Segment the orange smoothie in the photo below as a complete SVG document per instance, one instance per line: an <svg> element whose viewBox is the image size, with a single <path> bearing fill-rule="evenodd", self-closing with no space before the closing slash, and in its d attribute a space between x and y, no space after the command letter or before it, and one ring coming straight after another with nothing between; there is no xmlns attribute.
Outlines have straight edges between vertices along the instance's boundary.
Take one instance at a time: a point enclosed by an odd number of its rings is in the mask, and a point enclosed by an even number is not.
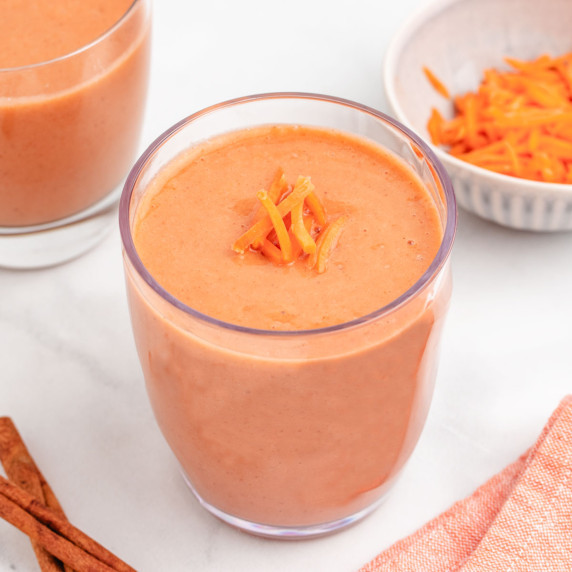
<svg viewBox="0 0 572 572"><path fill-rule="evenodd" d="M435 258L443 239L443 226L433 194L407 164L376 143L341 131L296 125L271 125L231 132L202 143L179 155L150 180L130 219L134 245L143 266L164 290L177 301L179 308L146 282L126 261L128 293L136 342L155 416L194 491L214 513L274 527L309 527L339 521L366 510L382 497L409 456L421 432L431 398L436 365L436 348L450 293L449 271L430 281L411 299L373 317L374 313L398 299L420 279ZM235 253L230 246L248 228L257 204L256 191L268 187L278 165L292 182L298 175L309 176L330 217L346 216L344 229L323 273L308 268L305 256L290 264L274 265L258 252ZM213 320L182 312L180 302Z"/></svg>
<svg viewBox="0 0 572 572"><path fill-rule="evenodd" d="M86 209L107 195L121 183L136 153L146 93L149 47L149 25L148 8L144 2L129 0L51 0L47 2L23 2L19 0L0 0L0 156L0 226L20 227L58 220Z"/></svg>
<svg viewBox="0 0 572 572"><path fill-rule="evenodd" d="M428 267L440 246L442 235L437 210L423 186L403 164L377 147L344 134L299 127L276 126L221 137L193 150L155 181L138 210L134 234L135 245L144 265L164 288L182 302L203 313L226 322L259 329L300 330L332 326L364 316L388 304L412 286ZM294 181L298 175L309 174L332 219L345 214L348 221L327 271L319 275L307 270L304 259L293 265L276 268L261 256L237 255L229 247L247 227L252 213L258 206L255 191L268 186L278 165L284 169L287 180Z"/></svg>

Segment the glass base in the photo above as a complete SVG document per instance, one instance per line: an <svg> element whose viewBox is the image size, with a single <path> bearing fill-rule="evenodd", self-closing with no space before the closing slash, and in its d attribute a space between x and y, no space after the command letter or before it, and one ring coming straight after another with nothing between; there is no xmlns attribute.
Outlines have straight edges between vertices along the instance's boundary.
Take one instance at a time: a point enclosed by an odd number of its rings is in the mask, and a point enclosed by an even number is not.
<svg viewBox="0 0 572 572"><path fill-rule="evenodd" d="M15 269L31 269L52 266L68 261L81 255L101 242L110 231L117 220L118 202L122 187L121 185L111 193L94 205L81 212L66 218L46 224L24 227L0 227L0 267Z"/></svg>
<svg viewBox="0 0 572 572"><path fill-rule="evenodd" d="M253 535L268 538L284 540L298 540L315 538L325 536L342 530L356 524L378 508L386 500L389 490L385 491L383 495L373 503L360 511L341 519L315 525L291 526L265 525L243 519L224 512L205 501L197 492L182 469L180 470L186 483L203 508L222 521L240 530Z"/></svg>

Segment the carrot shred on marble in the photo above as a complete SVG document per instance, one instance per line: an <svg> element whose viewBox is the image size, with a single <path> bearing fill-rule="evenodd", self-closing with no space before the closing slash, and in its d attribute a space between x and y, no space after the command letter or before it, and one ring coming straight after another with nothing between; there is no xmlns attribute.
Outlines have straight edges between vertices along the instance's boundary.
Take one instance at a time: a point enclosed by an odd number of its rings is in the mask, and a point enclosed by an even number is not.
<svg viewBox="0 0 572 572"><path fill-rule="evenodd" d="M508 70L488 69L484 71L482 80L476 92L447 97L455 110L453 119L446 119L438 109L432 109L427 125L428 134L435 145L445 146L453 156L483 168L511 176L546 182L571 183L572 174L572 52L555 57L545 54L529 62L507 57ZM449 91L430 69L422 69L436 91L443 96Z"/></svg>
<svg viewBox="0 0 572 572"><path fill-rule="evenodd" d="M291 264L300 259L307 259L307 267L316 269L319 274L326 271L328 261L336 246L346 217L342 216L329 223L325 206L316 193L315 188L309 177L298 177L293 187L288 186L283 170L279 168L268 190L262 189L255 195L261 204L251 219L251 226L232 244L232 250L242 255L249 251L261 254L271 262L277 265Z"/></svg>

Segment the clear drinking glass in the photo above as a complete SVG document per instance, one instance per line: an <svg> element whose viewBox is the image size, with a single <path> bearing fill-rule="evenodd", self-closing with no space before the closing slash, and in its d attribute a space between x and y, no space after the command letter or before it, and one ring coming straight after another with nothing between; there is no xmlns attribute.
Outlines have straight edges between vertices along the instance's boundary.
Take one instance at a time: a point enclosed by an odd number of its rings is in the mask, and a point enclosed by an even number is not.
<svg viewBox="0 0 572 572"><path fill-rule="evenodd" d="M123 182L136 157L147 91L150 41L150 0L135 0L121 19L93 42L72 53L41 63L0 70L0 203L0 266L18 268L49 266L75 257L99 242L113 226L117 215L117 206Z"/></svg>
<svg viewBox="0 0 572 572"><path fill-rule="evenodd" d="M361 519L380 503L413 450L422 429L431 400L436 371L439 339L450 296L449 258L456 226L456 209L453 190L445 170L425 143L404 127L382 113L345 100L310 94L262 94L216 105L184 119L157 139L138 161L127 179L120 205L120 221L128 296L135 339L148 391L158 424L179 462L186 480L203 507L226 522L252 533L272 537L310 537L334 531ZM177 156L197 143L222 133L251 126L280 123L311 125L342 130L378 142L406 161L427 187L440 215L444 237L434 261L415 285L385 307L351 322L319 329L299 331L263 331L222 322L181 303L160 286L139 259L132 237L134 214L152 179Z"/></svg>

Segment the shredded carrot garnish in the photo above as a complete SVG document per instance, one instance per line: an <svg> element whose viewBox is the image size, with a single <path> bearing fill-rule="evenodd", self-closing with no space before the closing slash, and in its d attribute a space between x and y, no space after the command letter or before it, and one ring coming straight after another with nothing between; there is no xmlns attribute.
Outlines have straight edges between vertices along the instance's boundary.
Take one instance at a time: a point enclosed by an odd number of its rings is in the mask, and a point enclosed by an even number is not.
<svg viewBox="0 0 572 572"><path fill-rule="evenodd" d="M283 261L282 251L270 241L267 239L263 239L262 244L260 250L266 257L276 264L281 264Z"/></svg>
<svg viewBox="0 0 572 572"><path fill-rule="evenodd" d="M445 86L429 68L423 66L423 70L428 80L437 92L441 94L444 98L449 99L450 95L448 90Z"/></svg>
<svg viewBox="0 0 572 572"><path fill-rule="evenodd" d="M320 235L317 242L317 249L315 255L309 258L308 263L308 267L316 267L319 274L325 272L330 254L335 247L343 229L343 227L346 222L346 218L341 216L326 227Z"/></svg>
<svg viewBox="0 0 572 572"><path fill-rule="evenodd" d="M320 274L326 270L328 260L337 243L345 220L344 215L329 224L325 207L315 192L309 177L299 177L290 193L283 171L279 168L268 192L262 188L256 195L261 204L252 219L250 228L239 237L232 246L233 251L243 255L247 249L261 254L276 265L290 264L301 258L308 258L308 268L315 268Z"/></svg>
<svg viewBox="0 0 572 572"><path fill-rule="evenodd" d="M269 197L267 191L262 190L258 192L257 197L265 208L269 216L277 236L281 251L283 260L286 262L292 261L292 244L286 227L283 219L277 207Z"/></svg>
<svg viewBox="0 0 572 572"><path fill-rule="evenodd" d="M295 236L293 227L291 225L289 232L293 245L293 257L295 261L298 258L303 254L305 254L299 239ZM304 226L307 232L310 236L315 245L314 239L311 233L314 220L313 216L309 213L308 215L304 214L303 219ZM315 253L315 247L314 250Z"/></svg>
<svg viewBox="0 0 572 572"><path fill-rule="evenodd" d="M313 253L316 249L316 244L305 225L303 215L303 209L304 203L300 202L291 210L291 222L293 234L301 245L303 251L308 254Z"/></svg>
<svg viewBox="0 0 572 572"><path fill-rule="evenodd" d="M268 195L274 204L278 203L280 198L284 194L288 187L283 169L280 166L277 171L268 191ZM254 222L261 220L267 212L266 208L261 204L254 217ZM262 246L262 240L258 240L253 243L254 248Z"/></svg>
<svg viewBox="0 0 572 572"><path fill-rule="evenodd" d="M432 142L436 145L447 147L450 153L460 159L490 170L512 176L547 182L570 183L572 170L572 52L556 57L543 55L531 61L523 61L512 58L504 58L511 69L507 71L485 69L481 83L476 92L450 97L456 115L451 119L445 119L439 111L433 108L427 124L427 129ZM430 70L423 68L424 73L438 93L444 96L447 90Z"/></svg>
<svg viewBox="0 0 572 572"><path fill-rule="evenodd" d="M306 203L315 216L317 221L319 225L324 225L326 222L326 216L324 207L319 199L316 194L312 192L306 198Z"/></svg>
<svg viewBox="0 0 572 572"><path fill-rule="evenodd" d="M267 216L257 222L235 241L232 247L234 251L241 254L256 241L266 237L273 228L274 228L269 216ZM305 178L298 182L291 193L286 197L276 206L281 217L286 216L297 202L306 198L315 189L309 178Z"/></svg>

